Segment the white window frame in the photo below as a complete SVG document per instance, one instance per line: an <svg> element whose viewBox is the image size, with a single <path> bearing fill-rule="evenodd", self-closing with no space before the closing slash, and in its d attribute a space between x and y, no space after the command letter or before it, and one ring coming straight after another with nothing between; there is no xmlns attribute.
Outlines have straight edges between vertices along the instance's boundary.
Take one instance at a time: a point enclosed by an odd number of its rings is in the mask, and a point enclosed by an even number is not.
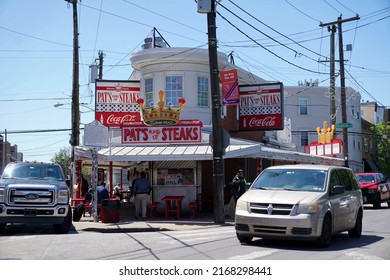
<svg viewBox="0 0 390 280"><path fill-rule="evenodd" d="M298 111L299 115L309 115L309 104L308 99L307 99L302 98L298 100ZM302 113L303 108L304 109L306 109L306 113ZM306 102L305 106L302 106L304 105L300 103L302 102Z"/></svg>
<svg viewBox="0 0 390 280"><path fill-rule="evenodd" d="M151 77L147 77L149 78L145 78L144 83L145 98L146 106L149 107L153 101L153 78ZM150 81L150 84L146 82L149 81Z"/></svg>
<svg viewBox="0 0 390 280"><path fill-rule="evenodd" d="M300 131L300 142L301 146L308 146L309 144L309 132L307 131Z"/></svg>
<svg viewBox="0 0 390 280"><path fill-rule="evenodd" d="M198 76L197 79L197 103L198 107L205 108L209 108L209 86L210 86L209 82L209 78L205 76ZM202 81L206 81L204 82L202 84Z"/></svg>
<svg viewBox="0 0 390 280"><path fill-rule="evenodd" d="M165 80L165 86L166 100L165 100L167 105L171 105L176 106L178 105L178 99L183 96L183 88L184 80L183 75L166 75ZM172 79L177 79L177 81L171 80Z"/></svg>

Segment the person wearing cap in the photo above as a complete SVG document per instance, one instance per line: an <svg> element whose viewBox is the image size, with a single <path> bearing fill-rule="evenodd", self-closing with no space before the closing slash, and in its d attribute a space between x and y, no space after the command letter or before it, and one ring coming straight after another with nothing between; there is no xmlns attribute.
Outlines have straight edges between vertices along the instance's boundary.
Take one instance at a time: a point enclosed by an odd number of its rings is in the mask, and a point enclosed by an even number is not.
<svg viewBox="0 0 390 280"><path fill-rule="evenodd" d="M246 189L246 180L244 176L244 172L243 169L239 169L237 174L234 177L231 183L232 187L233 185L234 192L234 196L236 200L243 194L245 193Z"/></svg>

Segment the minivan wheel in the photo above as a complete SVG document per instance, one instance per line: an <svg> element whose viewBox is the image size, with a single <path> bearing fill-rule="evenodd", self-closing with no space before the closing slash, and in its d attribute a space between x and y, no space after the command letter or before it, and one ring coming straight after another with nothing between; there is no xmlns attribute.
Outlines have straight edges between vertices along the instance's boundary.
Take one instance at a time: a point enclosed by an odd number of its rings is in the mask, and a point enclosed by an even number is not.
<svg viewBox="0 0 390 280"><path fill-rule="evenodd" d="M330 215L326 215L323 222L322 228L321 235L318 239L318 244L322 247L327 247L329 246L331 242L332 232L331 220Z"/></svg>
<svg viewBox="0 0 390 280"><path fill-rule="evenodd" d="M236 233L237 238L240 242L241 243L248 243L252 241L253 237L245 236L243 236L238 233Z"/></svg>
<svg viewBox="0 0 390 280"><path fill-rule="evenodd" d="M362 229L362 213L363 212L359 211L357 218L355 222L355 227L351 230L348 231L349 237L353 238L357 238L361 237Z"/></svg>

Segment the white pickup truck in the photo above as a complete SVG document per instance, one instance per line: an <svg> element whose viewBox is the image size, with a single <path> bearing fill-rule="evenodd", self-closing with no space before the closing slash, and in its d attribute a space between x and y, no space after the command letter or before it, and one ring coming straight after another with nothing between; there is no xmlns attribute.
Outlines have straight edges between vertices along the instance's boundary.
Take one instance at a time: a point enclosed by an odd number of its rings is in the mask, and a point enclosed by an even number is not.
<svg viewBox="0 0 390 280"><path fill-rule="evenodd" d="M23 224L52 224L56 233L68 233L72 225L72 213L69 201L69 189L60 165L49 163L27 162L14 162L7 165L0 179L0 233L4 233L8 224L22 223Z"/></svg>

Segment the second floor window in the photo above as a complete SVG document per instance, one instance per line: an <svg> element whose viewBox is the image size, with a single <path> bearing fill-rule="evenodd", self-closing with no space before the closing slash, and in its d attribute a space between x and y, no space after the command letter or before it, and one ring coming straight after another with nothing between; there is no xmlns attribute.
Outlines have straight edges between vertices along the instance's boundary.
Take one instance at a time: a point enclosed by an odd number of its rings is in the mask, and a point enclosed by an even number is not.
<svg viewBox="0 0 390 280"><path fill-rule="evenodd" d="M146 79L145 80L145 98L146 106L150 106L150 105L153 100L153 80L152 78L148 78Z"/></svg>
<svg viewBox="0 0 390 280"><path fill-rule="evenodd" d="M209 81L207 77L198 77L198 106L201 107L208 107L209 105L209 97L208 99L209 93L209 84L208 80Z"/></svg>
<svg viewBox="0 0 390 280"><path fill-rule="evenodd" d="M171 104L177 106L178 104L178 99L183 96L183 80L182 76L166 76L166 104Z"/></svg>
<svg viewBox="0 0 390 280"><path fill-rule="evenodd" d="M366 138L364 138L363 143L364 151L367 152L369 151L368 143L368 139Z"/></svg>
<svg viewBox="0 0 390 280"><path fill-rule="evenodd" d="M308 100L306 99L300 99L299 102L299 114L302 115L308 115Z"/></svg>
<svg viewBox="0 0 390 280"><path fill-rule="evenodd" d="M309 145L308 132L309 131L302 131L300 132L301 146L307 146Z"/></svg>

